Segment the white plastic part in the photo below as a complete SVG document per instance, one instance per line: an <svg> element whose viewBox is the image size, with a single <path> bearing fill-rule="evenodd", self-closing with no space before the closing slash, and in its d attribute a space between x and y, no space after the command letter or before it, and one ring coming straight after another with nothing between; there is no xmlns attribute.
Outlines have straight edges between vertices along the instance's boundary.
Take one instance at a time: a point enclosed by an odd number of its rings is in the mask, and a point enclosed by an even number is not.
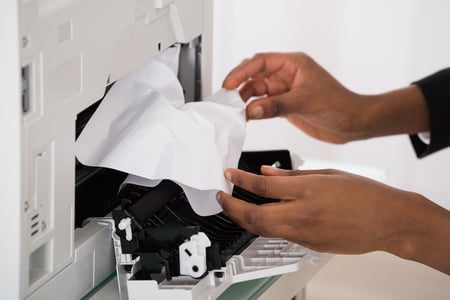
<svg viewBox="0 0 450 300"><path fill-rule="evenodd" d="M271 166L275 168L279 168L281 165L281 163L279 161L275 161Z"/></svg>
<svg viewBox="0 0 450 300"><path fill-rule="evenodd" d="M1 84L0 97L2 101L0 113L0 135L2 142L0 149L0 161L1 165L0 174L2 190L2 209L4 213L0 221L0 234L3 238L3 246L0 252L1 256L4 260L2 265L3 270L7 272L0 282L1 299L18 299L24 296L20 290L24 271L20 267L23 262L21 232L25 226L23 226L22 211L27 208L21 200L25 198L21 189L21 181L23 177L23 162L21 162L23 155L20 150L24 138L21 134L21 121L22 113L20 105L21 101L21 94L19 57L21 52L18 41L19 26L18 22L20 9L16 1L7 1L1 3L0 16L1 21L0 32L0 39L2 46L0 58L0 80Z"/></svg>
<svg viewBox="0 0 450 300"><path fill-rule="evenodd" d="M179 255L180 275L188 275L195 278L199 278L201 276L205 273L207 269L206 258L206 248L211 246L211 243L208 237L203 232L199 232L199 233L191 236L190 240L185 242L179 246Z"/></svg>
<svg viewBox="0 0 450 300"><path fill-rule="evenodd" d="M283 239L259 237L239 255L235 255L227 261L226 266L232 269L233 282L238 282L282 274L300 270L307 263L317 264L321 262L325 254L315 252L296 244Z"/></svg>
<svg viewBox="0 0 450 300"><path fill-rule="evenodd" d="M127 241L131 241L132 239L131 219L127 217L128 218L125 218L121 219L118 225L118 228L121 230L125 230L126 239Z"/></svg>
<svg viewBox="0 0 450 300"><path fill-rule="evenodd" d="M162 300L173 299L199 300L204 299L216 299L234 283L295 272L304 269L308 271L304 274L314 274L329 257L329 255L318 253L282 239L278 239L258 237L241 254L232 256L226 263L226 267L209 271L207 276L200 279L194 278L202 275L206 270L206 264L205 269L192 272L192 266L196 264L201 267L206 258L206 249L210 242L207 236L201 232L193 236L179 247L180 255L180 272L189 276L180 276L159 282L155 280L135 280L131 273L124 273L122 266L131 264L134 268L139 263L139 258L133 259L121 253L120 240L114 232L112 227L114 244L116 255L118 275L118 287L121 299L137 300L142 299ZM185 253L186 248L192 255ZM189 256L181 258L185 255Z"/></svg>
<svg viewBox="0 0 450 300"><path fill-rule="evenodd" d="M111 240L111 230L113 221L105 221L99 219L90 222L82 228L77 229L74 241L74 262L67 267L25 299L29 300L58 299L67 299L74 300L83 298L89 291L94 290L109 276L114 273L114 253ZM2 299L23 299L25 298L6 298L2 297ZM112 300L116 298L108 298L108 300Z"/></svg>
<svg viewBox="0 0 450 300"><path fill-rule="evenodd" d="M296 153L295 152L291 152L291 158L293 170L297 170L301 166L304 164L304 160Z"/></svg>

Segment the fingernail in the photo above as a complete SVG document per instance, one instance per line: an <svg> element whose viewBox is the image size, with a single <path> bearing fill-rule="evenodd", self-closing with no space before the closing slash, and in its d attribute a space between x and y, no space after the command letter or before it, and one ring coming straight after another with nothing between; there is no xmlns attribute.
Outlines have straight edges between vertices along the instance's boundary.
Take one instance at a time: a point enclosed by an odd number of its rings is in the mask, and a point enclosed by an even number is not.
<svg viewBox="0 0 450 300"><path fill-rule="evenodd" d="M221 193L220 190L217 194L216 192L216 199L220 206L222 206L223 201L222 200Z"/></svg>
<svg viewBox="0 0 450 300"><path fill-rule="evenodd" d="M274 170L278 170L278 166L274 164L272 165L262 165L261 168Z"/></svg>
<svg viewBox="0 0 450 300"><path fill-rule="evenodd" d="M232 182L232 177L231 172L227 171L224 173L225 178L229 181Z"/></svg>
<svg viewBox="0 0 450 300"><path fill-rule="evenodd" d="M227 81L228 79L228 75L223 82L222 85L222 87L228 90L230 89L226 86L230 86L229 85Z"/></svg>
<svg viewBox="0 0 450 300"><path fill-rule="evenodd" d="M264 113L264 111L262 107L261 106L257 106L253 108L249 111L249 117L253 119L258 119L263 117Z"/></svg>

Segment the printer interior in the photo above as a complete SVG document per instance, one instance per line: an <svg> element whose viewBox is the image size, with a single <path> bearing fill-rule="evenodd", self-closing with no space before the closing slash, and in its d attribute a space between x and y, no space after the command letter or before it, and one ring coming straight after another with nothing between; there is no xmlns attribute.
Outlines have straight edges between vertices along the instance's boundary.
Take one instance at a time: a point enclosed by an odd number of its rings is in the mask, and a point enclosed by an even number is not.
<svg viewBox="0 0 450 300"><path fill-rule="evenodd" d="M152 273L157 279L162 272L167 280L180 275L178 261L178 247L181 242L187 239L192 235L201 232L205 233L211 241L211 247L207 247L207 271L220 269L230 257L239 253L244 249L255 239L256 235L247 231L231 221L224 213L203 217L196 214L191 207L181 187L169 180L165 180L155 187L149 187L131 184L127 184L120 189L122 183L129 174L106 168L84 166L77 159L76 163L75 204L75 227L82 227L93 218L103 217L111 213L117 226L121 218L128 215L133 221L133 234L137 237L131 242L126 241L124 232L117 233L122 241L122 247L135 256L140 256L141 267L138 273L133 275L137 278L152 278ZM259 174L261 165L276 165L281 168L292 169L292 165L289 151L285 150L243 152L239 161L238 169ZM234 196L256 204L261 204L276 201L255 195L236 186L233 191ZM78 135L98 106L99 101L79 114L77 118L77 133Z"/></svg>

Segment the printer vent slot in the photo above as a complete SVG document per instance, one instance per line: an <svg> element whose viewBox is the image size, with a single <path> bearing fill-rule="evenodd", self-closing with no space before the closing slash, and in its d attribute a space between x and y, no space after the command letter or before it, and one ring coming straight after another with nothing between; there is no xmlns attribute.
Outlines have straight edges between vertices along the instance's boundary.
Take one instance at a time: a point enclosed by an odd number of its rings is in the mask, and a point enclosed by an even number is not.
<svg viewBox="0 0 450 300"><path fill-rule="evenodd" d="M26 65L26 66L22 68L21 72L22 86L22 110L23 114L27 114L31 109L31 86L32 88L31 81L31 65Z"/></svg>
<svg viewBox="0 0 450 300"><path fill-rule="evenodd" d="M32 237L36 236L39 232L39 224L40 222L39 213L35 213L35 214L31 216L30 221L30 236Z"/></svg>

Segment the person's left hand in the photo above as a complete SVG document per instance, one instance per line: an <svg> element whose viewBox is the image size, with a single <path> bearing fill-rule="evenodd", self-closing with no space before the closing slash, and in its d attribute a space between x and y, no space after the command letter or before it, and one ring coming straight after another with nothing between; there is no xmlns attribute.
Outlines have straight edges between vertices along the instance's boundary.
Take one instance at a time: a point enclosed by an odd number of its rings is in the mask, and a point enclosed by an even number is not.
<svg viewBox="0 0 450 300"><path fill-rule="evenodd" d="M414 230L418 218L407 218L401 217L409 208L408 215L429 205L423 202L425 198L417 194L400 190L364 177L336 170L296 171L281 170L265 166L262 170L262 175L257 175L236 169L226 169L225 176L229 181L242 188L261 196L278 199L280 202L261 205L255 205L235 198L223 192L217 193L217 198L227 216L244 228L259 235L269 237L280 237L318 251L351 254L364 253L377 250L391 250L392 244L397 246L399 234Z"/></svg>

